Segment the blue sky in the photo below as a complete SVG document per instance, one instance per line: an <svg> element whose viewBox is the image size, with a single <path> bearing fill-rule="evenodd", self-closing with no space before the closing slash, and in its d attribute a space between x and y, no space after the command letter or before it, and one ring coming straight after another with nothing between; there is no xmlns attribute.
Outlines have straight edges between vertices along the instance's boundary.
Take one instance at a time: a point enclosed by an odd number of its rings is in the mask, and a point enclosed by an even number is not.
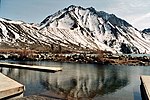
<svg viewBox="0 0 150 100"><path fill-rule="evenodd" d="M32 22L39 23L46 17L64 8L70 6L68 5L73 5L82 6L86 8L91 6L95 8L96 10L100 11L104 11L110 13L112 13L121 18L126 20L127 21L135 27L139 29L142 29L150 27L150 0L81 0L83 1L79 0L0 0L0 17L8 18L14 20L22 20L26 22Z"/></svg>

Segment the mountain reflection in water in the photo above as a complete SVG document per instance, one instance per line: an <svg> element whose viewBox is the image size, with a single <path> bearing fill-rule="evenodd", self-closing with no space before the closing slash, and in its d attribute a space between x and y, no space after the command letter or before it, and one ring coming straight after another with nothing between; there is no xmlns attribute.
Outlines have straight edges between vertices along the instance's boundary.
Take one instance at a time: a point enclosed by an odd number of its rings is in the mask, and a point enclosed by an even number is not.
<svg viewBox="0 0 150 100"><path fill-rule="evenodd" d="M120 89L128 85L129 83L128 75L128 70L129 69L110 66L106 66L90 64L72 64L62 63L64 64L59 63L60 65L64 67L63 71L54 73L42 72L29 70L21 69L1 68L1 72L20 82L26 86L25 96L26 95L38 94L47 91L52 91L52 92L65 95L66 97L77 98L93 98L99 95L100 96L106 95L115 92ZM52 65L50 62L49 65L51 64Z"/></svg>

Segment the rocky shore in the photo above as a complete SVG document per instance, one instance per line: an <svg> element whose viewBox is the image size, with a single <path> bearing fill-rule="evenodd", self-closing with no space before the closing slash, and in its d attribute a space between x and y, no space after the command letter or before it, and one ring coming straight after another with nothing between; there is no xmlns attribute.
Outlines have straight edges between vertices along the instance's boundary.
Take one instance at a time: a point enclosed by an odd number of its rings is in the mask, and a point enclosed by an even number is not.
<svg viewBox="0 0 150 100"><path fill-rule="evenodd" d="M111 64L116 65L114 64L125 65L135 65L133 66L142 65L146 66L150 65L150 56L141 56L137 57L139 56L124 55L120 55L108 53L100 54L81 53L77 53L63 54L59 54L45 53L31 54L26 56L18 55L20 54L16 54L12 53L14 54L0 54L0 60L8 60L6 59L15 60L19 60L36 61L41 61L45 60L48 61L65 62L82 63L90 63L107 64Z"/></svg>

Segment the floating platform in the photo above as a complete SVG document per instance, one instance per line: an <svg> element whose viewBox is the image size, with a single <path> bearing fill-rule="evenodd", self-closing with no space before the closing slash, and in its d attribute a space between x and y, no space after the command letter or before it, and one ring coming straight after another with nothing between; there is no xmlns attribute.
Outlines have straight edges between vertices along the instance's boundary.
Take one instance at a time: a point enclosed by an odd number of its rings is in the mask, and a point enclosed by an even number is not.
<svg viewBox="0 0 150 100"><path fill-rule="evenodd" d="M11 97L11 99L23 97L23 93L25 89L24 85L21 84L6 76L1 73L0 74L0 99L7 100L5 99L10 99Z"/></svg>
<svg viewBox="0 0 150 100"><path fill-rule="evenodd" d="M141 84L141 88L140 86L141 90L141 95L143 100L150 100L150 76L146 76L142 75L144 76L140 76Z"/></svg>
<svg viewBox="0 0 150 100"><path fill-rule="evenodd" d="M28 69L41 71L54 72L62 71L62 67L48 67L42 66L28 65L15 64L7 63L0 63L0 67L4 67L13 68Z"/></svg>

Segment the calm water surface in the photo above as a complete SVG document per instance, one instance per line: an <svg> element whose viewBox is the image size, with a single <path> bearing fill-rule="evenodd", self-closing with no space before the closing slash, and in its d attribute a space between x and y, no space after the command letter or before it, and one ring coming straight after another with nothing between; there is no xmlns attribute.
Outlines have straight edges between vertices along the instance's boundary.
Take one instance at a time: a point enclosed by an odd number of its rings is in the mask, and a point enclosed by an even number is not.
<svg viewBox="0 0 150 100"><path fill-rule="evenodd" d="M36 94L45 93L43 92L51 91L55 93L60 93L66 96L70 96L76 98L86 98L90 99L91 98L96 100L101 99L108 99L115 98L113 99L136 100L141 100L140 89L140 78L139 80L140 75L150 75L150 67L148 66L119 66L115 65L111 66L107 66L94 64L85 64L67 63L49 62L45 61L27 62L18 62L20 61L14 63L16 63L41 65L50 66L63 66L63 71L54 73L36 71L23 69L21 69L1 68L1 72L6 75L12 78L25 85L26 89L25 94L25 96Z"/></svg>

